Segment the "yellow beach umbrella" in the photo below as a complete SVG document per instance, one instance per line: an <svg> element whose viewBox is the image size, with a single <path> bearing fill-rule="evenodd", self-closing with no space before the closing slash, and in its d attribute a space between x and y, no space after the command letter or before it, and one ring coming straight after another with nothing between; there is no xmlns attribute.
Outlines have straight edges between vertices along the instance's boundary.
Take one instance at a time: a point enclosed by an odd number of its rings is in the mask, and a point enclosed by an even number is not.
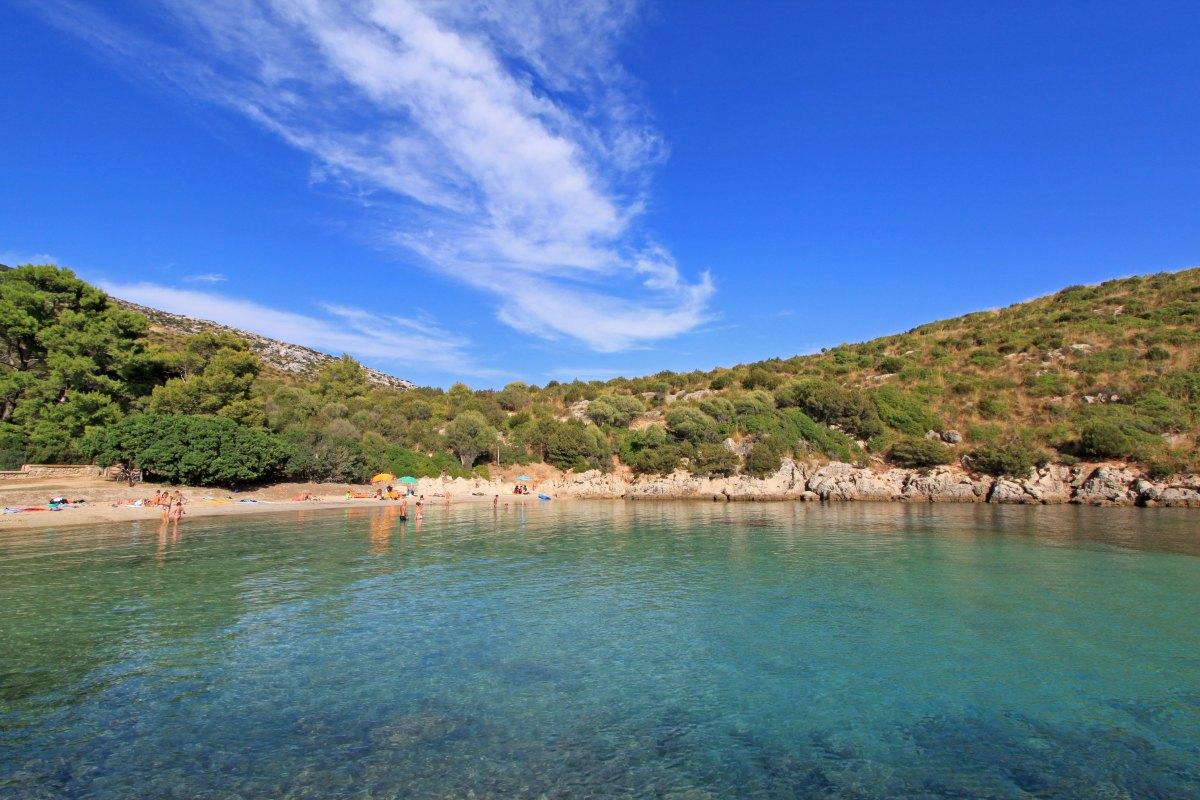
<svg viewBox="0 0 1200 800"><path fill-rule="evenodd" d="M371 483L379 483L394 482L396 476L391 473L379 473L371 479Z"/></svg>

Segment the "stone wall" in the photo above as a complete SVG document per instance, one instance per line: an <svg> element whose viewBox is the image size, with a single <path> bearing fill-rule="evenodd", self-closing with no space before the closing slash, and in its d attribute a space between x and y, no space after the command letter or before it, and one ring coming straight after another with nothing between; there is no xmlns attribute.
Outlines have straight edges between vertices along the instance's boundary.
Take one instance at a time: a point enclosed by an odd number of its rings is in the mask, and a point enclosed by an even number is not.
<svg viewBox="0 0 1200 800"><path fill-rule="evenodd" d="M63 479L100 478L102 469L94 465L35 465L26 464L18 471L0 471L0 482L7 481L35 479Z"/></svg>

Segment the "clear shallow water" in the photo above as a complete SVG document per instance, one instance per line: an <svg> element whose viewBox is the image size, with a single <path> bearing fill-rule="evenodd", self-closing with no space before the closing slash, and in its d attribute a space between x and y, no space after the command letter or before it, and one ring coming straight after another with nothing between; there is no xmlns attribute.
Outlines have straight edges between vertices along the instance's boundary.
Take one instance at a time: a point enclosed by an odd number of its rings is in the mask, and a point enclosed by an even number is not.
<svg viewBox="0 0 1200 800"><path fill-rule="evenodd" d="M1186 798L1200 794L1200 517L1189 511L879 505L551 504L493 514L490 508L430 509L420 532L377 509L186 521L178 538L130 525L0 534L0 798L439 798L443 797Z"/></svg>

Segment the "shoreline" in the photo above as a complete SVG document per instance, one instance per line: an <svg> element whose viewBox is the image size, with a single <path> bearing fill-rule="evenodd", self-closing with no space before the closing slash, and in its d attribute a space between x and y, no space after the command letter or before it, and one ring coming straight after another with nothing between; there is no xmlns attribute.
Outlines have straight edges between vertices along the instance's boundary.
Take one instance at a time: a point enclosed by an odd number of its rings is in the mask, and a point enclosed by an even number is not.
<svg viewBox="0 0 1200 800"><path fill-rule="evenodd" d="M423 495L427 509L448 505L488 503L498 496L500 504L539 503L537 495L544 492L554 500L677 500L719 502L846 502L963 503L1200 508L1200 475L1177 476L1173 481L1154 482L1124 463L1050 465L1033 471L1027 479L995 478L973 474L954 466L917 470L858 467L844 463L808 464L784 460L777 474L763 478L744 476L705 479L681 471L665 476L634 476L613 472L553 473L543 469L541 479L528 482L530 494L513 494L517 481L501 479L423 478L416 482L410 504ZM346 499L347 491L362 491L364 487L341 484L280 484L235 492L201 488L143 484L131 488L101 480L32 480L0 486L0 505L7 507L44 507L51 496L87 500L85 504L54 511L26 511L0 515L0 531L128 522L158 522L161 513L159 507L116 505L122 501L152 496L157 489L181 490L186 498L185 518L240 515L258 513L399 506L401 500ZM295 500L306 493L318 499Z"/></svg>

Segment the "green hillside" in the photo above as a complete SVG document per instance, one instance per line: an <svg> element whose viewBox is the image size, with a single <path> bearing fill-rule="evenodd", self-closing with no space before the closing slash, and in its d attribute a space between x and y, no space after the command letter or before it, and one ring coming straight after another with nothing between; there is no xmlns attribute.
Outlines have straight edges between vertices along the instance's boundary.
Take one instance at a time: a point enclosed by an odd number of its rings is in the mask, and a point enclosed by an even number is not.
<svg viewBox="0 0 1200 800"><path fill-rule="evenodd" d="M1196 468L1200 387L1200 269L1067 288L1049 297L918 327L906 333L802 356L688 373L663 372L647 377L474 391L459 383L448 390L377 385L348 356L307 375L265 368L246 341L225 331L158 338L141 315L124 310L62 268L26 266L0 274L0 329L8 354L0 366L0 458L9 466L25 461L125 461L171 481L234 483L282 478L359 481L380 470L419 475L458 474L543 461L561 469L624 468L656 474L682 467L700 474L771 473L784 456L864 462L879 460L915 468L956 461L993 474L1023 474L1037 461L1118 458L1138 462L1156 477Z"/></svg>

